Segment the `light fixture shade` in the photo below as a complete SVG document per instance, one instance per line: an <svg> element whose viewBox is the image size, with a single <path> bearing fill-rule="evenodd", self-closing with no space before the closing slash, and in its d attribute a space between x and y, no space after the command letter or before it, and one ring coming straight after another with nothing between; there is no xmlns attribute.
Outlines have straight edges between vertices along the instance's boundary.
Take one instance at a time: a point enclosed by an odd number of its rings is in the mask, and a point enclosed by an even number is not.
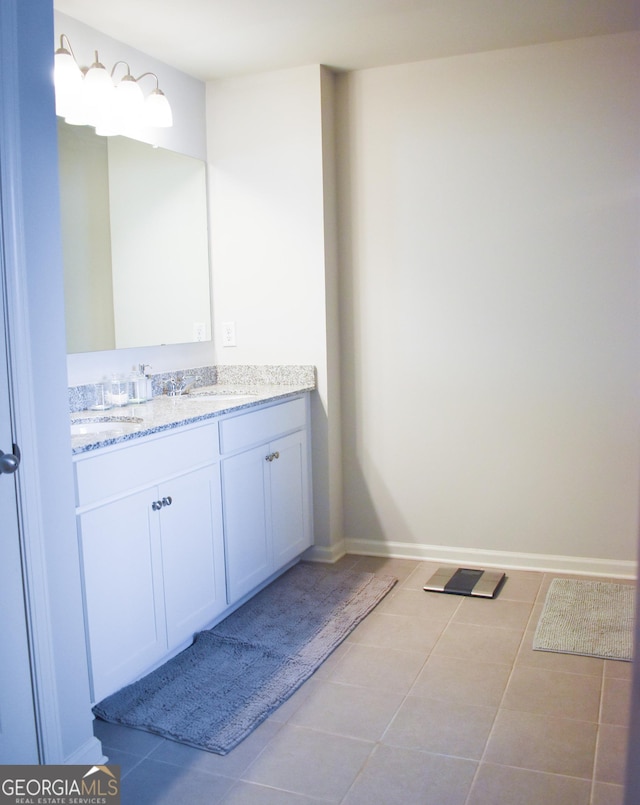
<svg viewBox="0 0 640 805"><path fill-rule="evenodd" d="M83 75L75 60L69 51L64 48L59 48L55 54L54 77L56 104L56 114L64 117L75 103L82 90Z"/></svg>
<svg viewBox="0 0 640 805"><path fill-rule="evenodd" d="M89 124L90 122L86 113L86 109L81 99L81 94L64 110L64 119L67 124L84 126Z"/></svg>
<svg viewBox="0 0 640 805"><path fill-rule="evenodd" d="M170 105L163 92L159 89L154 89L145 100L144 121L145 125L153 127L171 127L173 124L172 111Z"/></svg>
<svg viewBox="0 0 640 805"><path fill-rule="evenodd" d="M88 120L91 125L100 125L105 118L111 121L115 89L111 78L105 67L98 60L98 55L96 51L96 59L87 72L84 77L82 91L82 98L85 105Z"/></svg>
<svg viewBox="0 0 640 805"><path fill-rule="evenodd" d="M115 89L114 102L114 117L120 122L122 126L129 126L139 124L144 108L144 95L140 87L132 75L125 75L117 85Z"/></svg>
<svg viewBox="0 0 640 805"><path fill-rule="evenodd" d="M155 73L148 71L135 78L131 73L129 65L126 61L117 61L110 74L100 61L96 50L94 62L89 68L79 67L67 36L63 33L60 38L60 47L55 53L54 79L56 100L56 114L63 117L67 123L74 125L90 125L96 128L97 133L103 135L121 134L125 131L136 131L140 126L156 128L172 127L173 123L171 107L164 94L158 87L158 78ZM139 83L146 75L154 78L156 87L146 99ZM126 67L127 73L114 87L113 77L116 69L121 63Z"/></svg>

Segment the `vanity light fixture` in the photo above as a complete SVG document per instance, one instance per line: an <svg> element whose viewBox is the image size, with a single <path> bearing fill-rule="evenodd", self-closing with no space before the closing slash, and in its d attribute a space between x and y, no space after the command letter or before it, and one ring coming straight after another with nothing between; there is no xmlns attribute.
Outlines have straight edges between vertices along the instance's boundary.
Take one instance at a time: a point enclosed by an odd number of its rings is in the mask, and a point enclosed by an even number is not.
<svg viewBox="0 0 640 805"><path fill-rule="evenodd" d="M93 125L97 134L106 135L117 134L136 126L161 127L171 127L173 123L171 107L166 97L159 87L159 80L155 73L148 71L135 78L132 74L128 63L121 60L115 63L110 73L100 61L96 50L94 62L88 67L82 67L78 64L67 36L63 33L60 38L60 47L56 50L54 78L56 99L56 114L64 118L67 123L74 125ZM156 86L146 98L139 83L146 75L155 78ZM119 79L114 78L119 65L126 66L126 73Z"/></svg>

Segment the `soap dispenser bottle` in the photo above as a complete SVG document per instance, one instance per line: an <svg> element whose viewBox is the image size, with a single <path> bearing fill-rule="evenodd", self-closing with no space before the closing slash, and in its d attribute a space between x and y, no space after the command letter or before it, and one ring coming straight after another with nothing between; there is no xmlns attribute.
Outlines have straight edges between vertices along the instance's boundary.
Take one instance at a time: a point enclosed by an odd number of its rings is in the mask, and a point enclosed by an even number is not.
<svg viewBox="0 0 640 805"><path fill-rule="evenodd" d="M147 401L147 379L144 373L145 364L141 364L137 368L132 366L132 373L130 377L130 402L134 404L140 404Z"/></svg>

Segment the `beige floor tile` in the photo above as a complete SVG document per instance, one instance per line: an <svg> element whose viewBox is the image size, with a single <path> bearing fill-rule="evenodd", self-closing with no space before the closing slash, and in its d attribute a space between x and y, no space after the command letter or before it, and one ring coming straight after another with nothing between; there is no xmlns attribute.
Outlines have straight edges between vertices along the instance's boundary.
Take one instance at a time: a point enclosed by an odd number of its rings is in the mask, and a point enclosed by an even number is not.
<svg viewBox="0 0 640 805"><path fill-rule="evenodd" d="M384 744L477 760L481 757L496 714L496 708L482 707L449 701L422 698L410 696L403 703L382 739Z"/></svg>
<svg viewBox="0 0 640 805"><path fill-rule="evenodd" d="M533 604L528 602L512 601L508 600L476 599L467 596L452 618L452 622L480 625L484 627L494 627L523 630L527 627Z"/></svg>
<svg viewBox="0 0 640 805"><path fill-rule="evenodd" d="M462 759L429 754L413 750L381 745L376 748L362 772L344 800L344 805L464 805L476 768L476 762Z"/></svg>
<svg viewBox="0 0 640 805"><path fill-rule="evenodd" d="M537 602L544 603L552 581L557 578L583 580L584 576L578 574L564 573L557 572L559 573L544 573L543 579L538 593Z"/></svg>
<svg viewBox="0 0 640 805"><path fill-rule="evenodd" d="M462 598L458 596L430 593L423 590L409 589L402 587L396 587L376 608L376 613L381 613L412 616L421 618L426 622L431 621L448 622L462 602Z"/></svg>
<svg viewBox="0 0 640 805"><path fill-rule="evenodd" d="M620 785L616 785L605 783L601 783L596 781L593 786L592 799L591 805L623 805L624 795L624 787Z"/></svg>
<svg viewBox="0 0 640 805"><path fill-rule="evenodd" d="M481 763L466 805L532 805L590 805L591 780L581 779L486 763Z"/></svg>
<svg viewBox="0 0 640 805"><path fill-rule="evenodd" d="M618 785L623 785L626 762L626 749L628 734L627 727L603 724L599 726L595 765L595 780Z"/></svg>
<svg viewBox="0 0 640 805"><path fill-rule="evenodd" d="M501 628L492 628L471 624L449 623L433 649L433 654L455 657L467 662L475 661L502 664L512 664L517 654L522 637L522 632L518 630Z"/></svg>
<svg viewBox="0 0 640 805"><path fill-rule="evenodd" d="M556 718L509 710L500 710L496 719L493 731L488 742L484 760L498 764L588 779L592 778L597 725L582 721Z"/></svg>
<svg viewBox="0 0 640 805"><path fill-rule="evenodd" d="M565 673L536 668L517 666L514 670L508 684L502 704L504 708L530 712L562 718L578 719L597 723L599 714L601 683L599 677Z"/></svg>
<svg viewBox="0 0 640 805"><path fill-rule="evenodd" d="M601 659L579 655L568 654L557 652L542 651L533 649L533 641L535 630L528 629L525 633L516 661L516 666L526 666L577 674L583 674L601 677L605 666L605 661Z"/></svg>
<svg viewBox="0 0 640 805"><path fill-rule="evenodd" d="M420 696L482 706L497 707L501 702L511 671L511 666L480 662L468 663L448 656L431 655L423 668L410 692L414 696Z"/></svg>
<svg viewBox="0 0 640 805"><path fill-rule="evenodd" d="M507 570L505 583L499 593L499 600L507 600L522 601L531 603L535 603L542 581L542 574L528 571L511 571Z"/></svg>
<svg viewBox="0 0 640 805"><path fill-rule="evenodd" d="M407 579L421 564L419 561L406 559L383 557L365 556L360 556L354 567L356 570L374 573L378 575L388 575L396 577L400 583Z"/></svg>
<svg viewBox="0 0 640 805"><path fill-rule="evenodd" d="M104 750L108 754L110 749L116 749L138 757L146 757L164 741L162 737L140 730L136 730L101 720L103 719L95 718L93 724L94 735L101 741Z"/></svg>
<svg viewBox="0 0 640 805"><path fill-rule="evenodd" d="M143 760L121 781L121 798L123 803L135 803L137 805L174 805L178 801L195 805L208 805L219 801L232 788L233 780L226 777L206 773L186 767L148 760Z"/></svg>
<svg viewBox="0 0 640 805"><path fill-rule="evenodd" d="M281 728L280 724L267 720L255 729L246 739L224 756L194 748L174 741L164 740L149 756L150 760L183 767L196 771L206 772L236 779L239 778Z"/></svg>
<svg viewBox="0 0 640 805"><path fill-rule="evenodd" d="M317 805L321 802L352 805L622 805L632 663L532 650L532 640L552 578L582 578L566 574L507 571L507 580L495 601L425 592L422 585L444 563L347 555L332 567L346 567L396 576L400 581L352 635L340 645L304 685L244 741L225 757L203 752L146 733L96 721L95 730L112 762L122 764L124 797L127 802L205 805Z"/></svg>
<svg viewBox="0 0 640 805"><path fill-rule="evenodd" d="M603 684L602 705L600 719L601 723L614 724L624 726L628 726L631 700L631 680L605 676Z"/></svg>
<svg viewBox="0 0 640 805"><path fill-rule="evenodd" d="M414 589L424 592L423 588L425 584L438 570L443 564L436 562L419 562L416 567L401 583L401 588ZM450 597L448 596L440 596L443 597Z"/></svg>
<svg viewBox="0 0 640 805"><path fill-rule="evenodd" d="M332 681L345 684L372 688L406 695L413 684L426 659L424 655L419 653L352 644L351 650L335 666L329 678Z"/></svg>
<svg viewBox="0 0 640 805"><path fill-rule="evenodd" d="M322 679L328 679L333 671L334 667L349 653L353 645L346 640L338 646L314 673L312 678L315 680Z"/></svg>
<svg viewBox="0 0 640 805"><path fill-rule="evenodd" d="M121 780L134 769L138 765L143 761L143 759L120 750L116 748L108 749L108 750L103 747L107 760L107 765L116 765L120 766Z"/></svg>
<svg viewBox="0 0 640 805"><path fill-rule="evenodd" d="M269 722L274 722L279 724L286 723L297 711L307 698L322 681L322 680L315 675L309 679L288 699L279 706L274 712L270 714L267 720Z"/></svg>
<svg viewBox="0 0 640 805"><path fill-rule="evenodd" d="M614 660L607 660L604 664L604 673L605 677L609 677L623 679L631 679L633 672L633 662Z"/></svg>
<svg viewBox="0 0 640 805"><path fill-rule="evenodd" d="M333 563L322 563L323 567L330 570L343 570L354 569L356 565L362 557L354 554L345 554L340 559Z"/></svg>
<svg viewBox="0 0 640 805"><path fill-rule="evenodd" d="M350 737L373 741L378 740L384 731L403 701L403 695L364 688L342 685L330 682L318 683L288 723Z"/></svg>
<svg viewBox="0 0 640 805"><path fill-rule="evenodd" d="M354 781L374 747L372 743L293 726L285 724L243 776L243 780L312 797L340 802Z"/></svg>
<svg viewBox="0 0 640 805"><path fill-rule="evenodd" d="M426 620L408 615L400 615L372 612L349 636L349 642L389 649L396 649L423 653L426 657L437 641L447 622Z"/></svg>
<svg viewBox="0 0 640 805"><path fill-rule="evenodd" d="M234 785L230 792L219 801L219 805L318 805L317 799L251 783L239 782ZM213 805L213 803L207 803L207 805Z"/></svg>

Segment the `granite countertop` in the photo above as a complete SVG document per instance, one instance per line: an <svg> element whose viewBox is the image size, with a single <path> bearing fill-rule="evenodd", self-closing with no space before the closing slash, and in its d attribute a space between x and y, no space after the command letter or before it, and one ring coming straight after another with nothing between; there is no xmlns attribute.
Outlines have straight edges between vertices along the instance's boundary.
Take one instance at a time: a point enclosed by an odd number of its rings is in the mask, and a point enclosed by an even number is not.
<svg viewBox="0 0 640 805"><path fill-rule="evenodd" d="M203 422L233 411L252 408L265 402L284 398L315 389L315 383L303 381L299 383L266 385L267 384L245 385L229 384L197 387L187 395L172 397L165 395L157 396L145 403L112 408L106 411L87 410L74 412L70 415L72 428L71 445L73 454L81 454L114 444L127 442L156 433L196 422ZM87 433L77 434L72 432L86 426ZM91 431L91 423L97 424L101 431Z"/></svg>

